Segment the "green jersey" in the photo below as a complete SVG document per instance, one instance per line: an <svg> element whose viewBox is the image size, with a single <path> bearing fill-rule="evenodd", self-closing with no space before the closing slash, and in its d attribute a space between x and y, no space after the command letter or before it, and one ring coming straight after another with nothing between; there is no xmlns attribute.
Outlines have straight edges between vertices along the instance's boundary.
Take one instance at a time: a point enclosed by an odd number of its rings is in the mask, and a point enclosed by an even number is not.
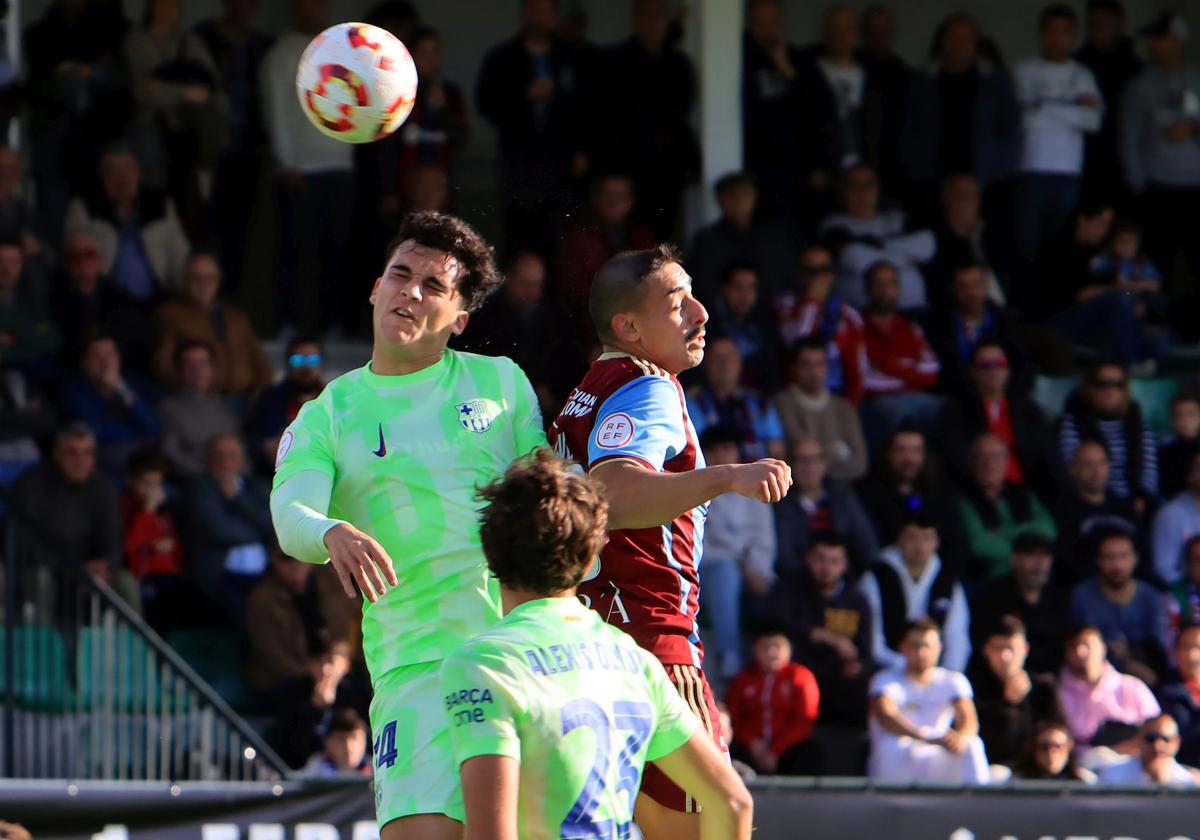
<svg viewBox="0 0 1200 840"><path fill-rule="evenodd" d="M332 380L318 397L306 403L281 439L274 481L275 489L303 471L320 471L333 480L328 517L352 524L377 540L393 560L399 583L373 604L364 599L363 640L367 663L375 681L392 668L441 659L500 618L498 589L486 567L479 536L477 487L498 478L516 458L546 444L537 399L524 373L510 360L447 350L436 364L408 375L380 376L365 366Z"/></svg>
<svg viewBox="0 0 1200 840"><path fill-rule="evenodd" d="M496 626L467 643L442 664L441 683L453 741L455 766L480 755L505 755L520 761L519 836L525 840L548 838L624 838L633 836L633 809L645 763L663 757L683 745L701 724L669 681L661 664L627 635L607 623L573 597L540 599L519 605Z"/></svg>

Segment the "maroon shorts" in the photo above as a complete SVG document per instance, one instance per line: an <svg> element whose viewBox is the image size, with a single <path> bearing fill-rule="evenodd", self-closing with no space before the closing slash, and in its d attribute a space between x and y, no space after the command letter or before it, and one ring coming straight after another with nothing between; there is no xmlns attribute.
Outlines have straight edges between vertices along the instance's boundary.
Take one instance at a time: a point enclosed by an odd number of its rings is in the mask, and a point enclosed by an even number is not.
<svg viewBox="0 0 1200 840"><path fill-rule="evenodd" d="M663 666L669 678L687 704L698 717L704 729L722 752L728 753L728 747L722 734L720 717L713 694L702 670L696 666L671 664ZM650 762L645 767L641 791L663 807L680 812L695 812L700 809L695 800Z"/></svg>

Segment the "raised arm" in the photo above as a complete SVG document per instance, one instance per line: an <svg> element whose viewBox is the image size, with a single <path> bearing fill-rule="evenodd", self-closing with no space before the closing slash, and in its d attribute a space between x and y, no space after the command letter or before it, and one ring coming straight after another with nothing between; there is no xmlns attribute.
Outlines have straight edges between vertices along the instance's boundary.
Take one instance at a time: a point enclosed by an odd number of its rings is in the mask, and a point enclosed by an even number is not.
<svg viewBox="0 0 1200 840"><path fill-rule="evenodd" d="M773 503L783 498L791 484L791 469L784 461L765 459L751 464L718 466L681 473L658 472L632 460L611 460L598 465L591 474L603 485L609 505L609 526L612 530L660 526L726 492L735 492L762 502Z"/></svg>

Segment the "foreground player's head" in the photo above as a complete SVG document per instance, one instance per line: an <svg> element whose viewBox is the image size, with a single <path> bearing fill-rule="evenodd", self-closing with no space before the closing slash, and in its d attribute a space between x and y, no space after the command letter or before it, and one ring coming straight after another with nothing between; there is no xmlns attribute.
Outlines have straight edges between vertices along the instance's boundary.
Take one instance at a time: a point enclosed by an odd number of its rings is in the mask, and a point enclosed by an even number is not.
<svg viewBox="0 0 1200 840"><path fill-rule="evenodd" d="M373 321L376 345L410 348L417 352L443 349L452 334L461 334L467 323L468 317L502 281L495 265L491 246L469 225L455 216L436 212L418 212L405 217L388 251L388 261L368 298L373 307Z"/></svg>
<svg viewBox="0 0 1200 840"><path fill-rule="evenodd" d="M664 244L651 249L624 252L609 259L595 276L590 293L590 310L597 334L606 347L626 352L647 360L675 374L698 365L704 357L704 327L709 317L702 304L692 296L691 279L680 263L680 256L674 248Z"/></svg>
<svg viewBox="0 0 1200 840"><path fill-rule="evenodd" d="M481 531L482 546L490 569L505 590L535 597L570 594L604 544L607 521L607 504L590 478L545 448L511 465L504 475L479 491L479 498L488 503L482 512Z"/></svg>

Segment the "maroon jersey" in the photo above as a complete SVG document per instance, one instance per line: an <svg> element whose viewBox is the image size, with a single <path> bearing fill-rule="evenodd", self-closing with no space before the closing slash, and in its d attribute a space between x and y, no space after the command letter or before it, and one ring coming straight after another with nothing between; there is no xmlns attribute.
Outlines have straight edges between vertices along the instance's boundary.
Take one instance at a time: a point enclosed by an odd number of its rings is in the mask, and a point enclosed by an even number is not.
<svg viewBox="0 0 1200 840"><path fill-rule="evenodd" d="M661 526L609 531L609 540L579 589L580 599L667 664L700 666L703 655L697 623L700 560L707 504L692 510ZM549 430L549 441L559 455L576 462L589 471L610 460L630 460L656 472L684 473L705 466L686 407L683 391L675 377L650 363L625 354L605 353L594 363Z"/></svg>

